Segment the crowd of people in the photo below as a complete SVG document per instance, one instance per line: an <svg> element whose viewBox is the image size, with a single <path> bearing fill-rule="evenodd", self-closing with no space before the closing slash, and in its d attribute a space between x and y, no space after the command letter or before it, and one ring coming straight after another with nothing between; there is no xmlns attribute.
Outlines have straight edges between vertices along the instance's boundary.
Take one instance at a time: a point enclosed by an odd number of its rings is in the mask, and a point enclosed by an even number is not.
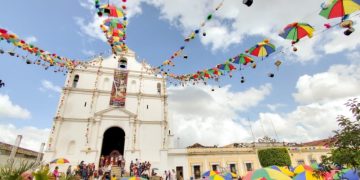
<svg viewBox="0 0 360 180"><path fill-rule="evenodd" d="M149 178L150 176L150 172L151 166L150 162L146 161L144 162L140 162L137 158L135 161L135 164L132 160L129 168L130 176L136 176L140 177ZM151 175L153 174L152 172Z"/></svg>

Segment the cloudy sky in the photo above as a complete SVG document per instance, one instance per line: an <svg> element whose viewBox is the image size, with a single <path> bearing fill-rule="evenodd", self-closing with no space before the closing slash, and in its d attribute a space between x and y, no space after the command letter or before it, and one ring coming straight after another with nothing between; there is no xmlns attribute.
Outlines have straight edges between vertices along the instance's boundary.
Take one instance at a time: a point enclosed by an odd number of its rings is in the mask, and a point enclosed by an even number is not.
<svg viewBox="0 0 360 180"><path fill-rule="evenodd" d="M318 15L322 0L304 0L300 1L286 0L255 0L251 7L244 6L241 0L225 0L224 5L204 27L207 36L198 38L187 45L186 54L190 57L186 61L179 59L172 71L179 74L192 72L214 66L242 52L263 39L267 38L283 51L263 60L259 59L257 68L234 72L232 78L225 77L218 83L180 87L168 86L170 118L173 131L179 139L179 145L184 146L197 142L207 145L223 145L228 143L250 141L267 135L281 141L294 141L301 142L330 137L337 127L336 118L339 114L349 114L343 104L349 99L360 96L360 24L359 11L350 18L355 21L355 32L350 36L345 36L342 29L337 26L323 32L325 23L337 24L339 19L329 21ZM0 26L47 50L69 58L87 60L101 53L108 53L109 49L98 26L100 21L96 16L92 0L32 1L2 1L2 10L0 14ZM7 85L0 89L0 141L13 143L17 134L22 134L24 138L22 147L38 150L41 142L46 142L55 112L65 77L61 74L32 65L27 65L21 60L5 55L0 55L0 77ZM130 21L127 33L128 37L127 45L136 52L140 59L144 59L153 66L157 66L183 44L184 37L198 26L221 0L127 0ZM312 39L306 38L297 45L298 51L293 53L289 41L282 39L277 35L285 25L296 21L307 22L314 26L317 31ZM13 49L4 42L0 42L0 48L6 50ZM278 70L274 65L275 60L283 61L281 66ZM267 73L275 73L275 78L269 78ZM245 83L240 83L240 76L245 76ZM110 2L120 4L120 0L110 0Z"/></svg>

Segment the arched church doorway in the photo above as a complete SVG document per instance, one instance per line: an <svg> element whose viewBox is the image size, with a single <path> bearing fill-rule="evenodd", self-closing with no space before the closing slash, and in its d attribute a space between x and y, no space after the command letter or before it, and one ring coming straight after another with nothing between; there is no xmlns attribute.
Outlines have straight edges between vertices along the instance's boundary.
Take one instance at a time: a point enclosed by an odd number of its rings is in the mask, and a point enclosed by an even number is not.
<svg viewBox="0 0 360 180"><path fill-rule="evenodd" d="M108 156L117 154L122 155L124 155L125 135L125 134L124 130L118 127L111 127L104 132L103 140L101 154L103 156Z"/></svg>

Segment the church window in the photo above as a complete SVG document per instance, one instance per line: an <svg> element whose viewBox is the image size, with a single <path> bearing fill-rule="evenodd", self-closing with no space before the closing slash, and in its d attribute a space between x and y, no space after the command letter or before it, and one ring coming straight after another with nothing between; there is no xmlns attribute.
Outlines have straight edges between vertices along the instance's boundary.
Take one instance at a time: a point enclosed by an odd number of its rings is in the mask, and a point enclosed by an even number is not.
<svg viewBox="0 0 360 180"><path fill-rule="evenodd" d="M84 105L85 108L87 106L87 102L85 102Z"/></svg>
<svg viewBox="0 0 360 180"><path fill-rule="evenodd" d="M79 75L75 75L75 76L73 80L73 88L76 88L79 80Z"/></svg>
<svg viewBox="0 0 360 180"><path fill-rule="evenodd" d="M159 83L157 83L157 92L160 93L161 93L161 84Z"/></svg>
<svg viewBox="0 0 360 180"><path fill-rule="evenodd" d="M149 105L147 105L146 108L149 109Z"/></svg>

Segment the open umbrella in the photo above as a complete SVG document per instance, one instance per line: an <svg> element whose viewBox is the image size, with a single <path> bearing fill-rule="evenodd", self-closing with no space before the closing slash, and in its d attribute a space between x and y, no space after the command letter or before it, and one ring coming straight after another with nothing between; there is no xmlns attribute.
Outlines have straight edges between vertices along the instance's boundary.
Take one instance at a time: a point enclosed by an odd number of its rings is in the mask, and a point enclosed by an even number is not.
<svg viewBox="0 0 360 180"><path fill-rule="evenodd" d="M232 179L237 177L238 176L234 173L228 172L225 173L221 175L223 176L225 180L232 180Z"/></svg>
<svg viewBox="0 0 360 180"><path fill-rule="evenodd" d="M109 18L105 20L104 20L103 24L106 26L110 27L111 28L123 29L124 27L123 22L124 21L118 18Z"/></svg>
<svg viewBox="0 0 360 180"><path fill-rule="evenodd" d="M229 62L225 62L227 63L217 65L217 69L218 68L222 70L230 72L231 71L236 69L236 67L230 63Z"/></svg>
<svg viewBox="0 0 360 180"><path fill-rule="evenodd" d="M99 12L101 12L108 15L108 16L113 17L124 17L125 13L121 10L116 7L116 6L108 4L104 4L106 5L102 5L99 9Z"/></svg>
<svg viewBox="0 0 360 180"><path fill-rule="evenodd" d="M255 62L252 60L254 59L249 56L245 54L241 53L240 55L236 56L235 57L230 59L230 62L237 64L241 64L246 65L249 63Z"/></svg>
<svg viewBox="0 0 360 180"><path fill-rule="evenodd" d="M287 175L288 176L294 177L292 176L296 175L292 172L286 167L282 167L273 165L273 166L268 167L271 168L275 170L279 171Z"/></svg>
<svg viewBox="0 0 360 180"><path fill-rule="evenodd" d="M360 171L349 169L344 169L334 175L333 178L335 180L340 180L344 179L349 180L358 180L360 179L359 172Z"/></svg>
<svg viewBox="0 0 360 180"><path fill-rule="evenodd" d="M305 171L311 171L312 173L313 169L313 168L307 165L298 165L294 170L293 172L296 174L299 174Z"/></svg>
<svg viewBox="0 0 360 180"><path fill-rule="evenodd" d="M212 171L207 171L201 175L203 176L201 177L206 177L213 176L219 174L219 172L211 170Z"/></svg>
<svg viewBox="0 0 360 180"><path fill-rule="evenodd" d="M121 180L147 180L147 179L140 177L132 176L134 177L121 178Z"/></svg>
<svg viewBox="0 0 360 180"><path fill-rule="evenodd" d="M213 180L225 180L224 177L218 174L217 174L210 176L204 179Z"/></svg>
<svg viewBox="0 0 360 180"><path fill-rule="evenodd" d="M70 163L67 159L63 158L57 158L59 159L55 159L49 163L61 164Z"/></svg>
<svg viewBox="0 0 360 180"><path fill-rule="evenodd" d="M300 23L296 22L286 26L283 30L283 32L278 35L282 37L282 38L291 40L296 43L297 42L302 38L306 37L307 36L311 38L313 36L314 28L310 25L306 23Z"/></svg>
<svg viewBox="0 0 360 180"><path fill-rule="evenodd" d="M242 179L245 180L253 180L266 179L270 180L274 179L278 180L291 180L291 178L284 174L276 170L269 168L261 168L263 169L259 169L251 173L249 173Z"/></svg>
<svg viewBox="0 0 360 180"><path fill-rule="evenodd" d="M260 57L264 57L269 55L274 52L275 52L276 47L273 44L269 43L269 40L264 40L264 41L259 43L253 47L248 50L248 53L254 56Z"/></svg>
<svg viewBox="0 0 360 180"><path fill-rule="evenodd" d="M223 73L220 71L221 70L216 67L213 68L209 69L208 68L208 72L216 76L221 76Z"/></svg>
<svg viewBox="0 0 360 180"><path fill-rule="evenodd" d="M295 180L323 180L323 177L317 177L315 174L315 173L309 171L305 171L297 175L292 179Z"/></svg>
<svg viewBox="0 0 360 180"><path fill-rule="evenodd" d="M360 5L355 2L351 0L332 0L332 2L321 10L320 15L328 19L336 18L338 17L342 17L346 15L348 15L356 11L360 10Z"/></svg>

